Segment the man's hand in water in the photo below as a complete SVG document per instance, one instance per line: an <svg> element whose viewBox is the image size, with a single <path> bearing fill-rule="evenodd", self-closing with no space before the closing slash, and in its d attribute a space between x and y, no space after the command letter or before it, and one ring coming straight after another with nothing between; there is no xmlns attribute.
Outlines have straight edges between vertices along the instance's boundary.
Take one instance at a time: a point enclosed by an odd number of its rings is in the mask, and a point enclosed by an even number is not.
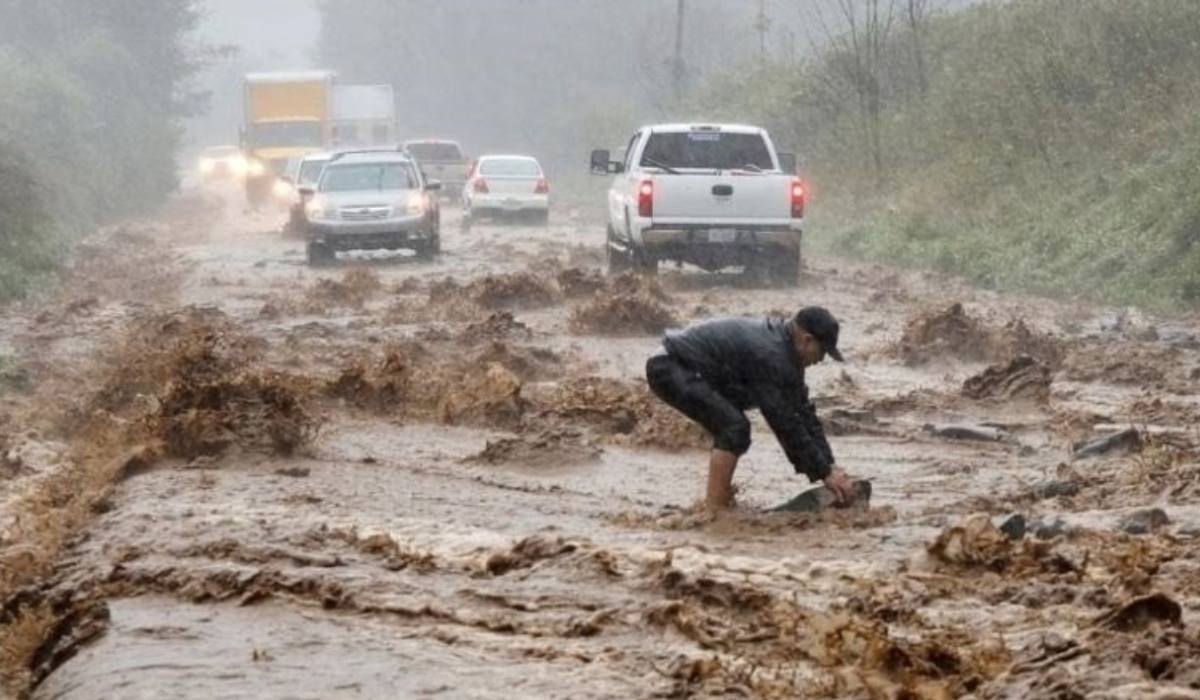
<svg viewBox="0 0 1200 700"><path fill-rule="evenodd" d="M849 505L854 501L857 495L854 484L845 472L839 468L834 468L829 475L824 480L824 484L836 493L839 505Z"/></svg>

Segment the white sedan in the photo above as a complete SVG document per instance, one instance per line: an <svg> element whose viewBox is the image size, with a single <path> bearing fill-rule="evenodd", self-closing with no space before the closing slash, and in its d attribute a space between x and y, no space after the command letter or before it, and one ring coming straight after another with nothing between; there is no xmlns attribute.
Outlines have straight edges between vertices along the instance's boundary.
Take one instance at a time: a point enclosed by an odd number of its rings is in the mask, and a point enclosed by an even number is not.
<svg viewBox="0 0 1200 700"><path fill-rule="evenodd" d="M483 216L497 217L506 215L519 216L529 216L539 223L547 223L549 216L549 184L542 168L536 159L528 156L506 155L487 155L479 158L472 168L463 190L463 223L466 228L474 221Z"/></svg>

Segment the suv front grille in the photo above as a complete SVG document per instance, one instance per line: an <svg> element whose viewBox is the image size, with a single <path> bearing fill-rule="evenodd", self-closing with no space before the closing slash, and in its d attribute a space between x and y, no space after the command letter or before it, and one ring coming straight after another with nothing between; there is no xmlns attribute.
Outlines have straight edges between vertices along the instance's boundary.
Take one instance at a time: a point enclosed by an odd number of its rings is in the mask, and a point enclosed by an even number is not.
<svg viewBox="0 0 1200 700"><path fill-rule="evenodd" d="M369 206L367 207L348 207L340 209L340 218L347 221L361 221L380 220L388 218L391 211L391 207L385 206Z"/></svg>

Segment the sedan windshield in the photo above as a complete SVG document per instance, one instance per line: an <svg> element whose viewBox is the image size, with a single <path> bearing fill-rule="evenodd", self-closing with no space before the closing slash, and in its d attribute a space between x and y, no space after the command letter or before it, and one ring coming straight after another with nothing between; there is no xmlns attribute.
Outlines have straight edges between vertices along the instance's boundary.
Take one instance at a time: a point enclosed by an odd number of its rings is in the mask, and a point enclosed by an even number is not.
<svg viewBox="0 0 1200 700"><path fill-rule="evenodd" d="M647 167L688 168L719 170L750 169L767 170L775 169L763 135L753 133L731 133L715 131L695 131L679 133L656 133L651 135L643 152L641 165Z"/></svg>
<svg viewBox="0 0 1200 700"><path fill-rule="evenodd" d="M537 162L529 159L487 159L480 162L479 171L480 175L493 176L534 177L541 177L541 171Z"/></svg>
<svg viewBox="0 0 1200 700"><path fill-rule="evenodd" d="M381 191L413 189L417 189L417 180L411 166L406 163L364 163L327 166L321 179L321 191L326 192L364 191L371 190Z"/></svg>

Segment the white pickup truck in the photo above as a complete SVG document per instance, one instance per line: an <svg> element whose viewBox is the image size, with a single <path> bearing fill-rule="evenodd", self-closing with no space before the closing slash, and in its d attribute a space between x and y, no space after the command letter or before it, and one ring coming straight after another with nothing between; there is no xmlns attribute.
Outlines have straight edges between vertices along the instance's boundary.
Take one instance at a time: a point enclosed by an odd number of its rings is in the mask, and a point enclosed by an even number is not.
<svg viewBox="0 0 1200 700"><path fill-rule="evenodd" d="M686 262L714 272L735 265L762 273L774 283L795 284L799 275L801 234L806 196L805 186L795 175L795 156L777 153L766 130L752 126L672 124L642 127L629 141L622 161L613 161L605 149L591 151L592 174L616 174L608 194L607 252L610 273L632 268L647 273L655 273L660 260Z"/></svg>

